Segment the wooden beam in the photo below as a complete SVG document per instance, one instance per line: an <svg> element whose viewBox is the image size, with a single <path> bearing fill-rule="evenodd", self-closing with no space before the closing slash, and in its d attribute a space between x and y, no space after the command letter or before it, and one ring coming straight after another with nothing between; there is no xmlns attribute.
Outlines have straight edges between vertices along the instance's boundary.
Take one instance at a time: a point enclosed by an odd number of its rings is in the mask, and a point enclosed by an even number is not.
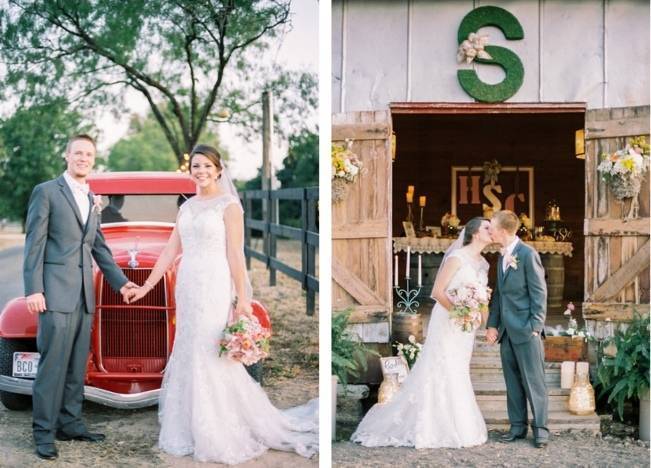
<svg viewBox="0 0 651 468"><path fill-rule="evenodd" d="M349 323L353 324L385 322L389 320L389 312L386 304L373 304L375 305L353 306L353 310L349 319Z"/></svg>
<svg viewBox="0 0 651 468"><path fill-rule="evenodd" d="M582 307L583 318L587 320L600 320L604 321L608 319L612 321L631 321L636 313L643 316L649 314L649 304L614 303L603 303L585 302Z"/></svg>
<svg viewBox="0 0 651 468"><path fill-rule="evenodd" d="M374 305L383 303L382 299L373 291L358 277L352 273L345 267L341 263L337 258L333 257L332 260L332 279L357 301L362 305Z"/></svg>
<svg viewBox="0 0 651 468"><path fill-rule="evenodd" d="M649 127L650 121L648 116L646 117L639 117L635 118L631 117L619 119L587 122L585 133L585 140L618 137L644 135L649 135Z"/></svg>
<svg viewBox="0 0 651 468"><path fill-rule="evenodd" d="M389 125L382 123L373 123L369 124L365 123L349 123L345 124L336 124L332 126L332 141L343 141L347 139L352 139L357 141L364 140L383 140L389 138Z"/></svg>
<svg viewBox="0 0 651 468"><path fill-rule="evenodd" d="M509 114L522 114L559 113L573 113L584 114L586 111L586 103L579 102L571 103L498 103L494 104L478 103L458 103L420 102L394 102L389 105L392 114Z"/></svg>
<svg viewBox="0 0 651 468"><path fill-rule="evenodd" d="M388 226L389 224L387 219L379 219L360 223L342 225L338 226L333 226L332 231L332 240L341 239L379 238L384 238L389 237Z"/></svg>
<svg viewBox="0 0 651 468"><path fill-rule="evenodd" d="M650 235L650 226L651 218L638 218L626 221L625 220L606 218L593 218L584 220L584 235L589 236L633 236Z"/></svg>
<svg viewBox="0 0 651 468"><path fill-rule="evenodd" d="M594 292L591 298L593 302L603 302L613 297L618 293L641 272L649 266L650 244L648 239L637 252L601 285Z"/></svg>

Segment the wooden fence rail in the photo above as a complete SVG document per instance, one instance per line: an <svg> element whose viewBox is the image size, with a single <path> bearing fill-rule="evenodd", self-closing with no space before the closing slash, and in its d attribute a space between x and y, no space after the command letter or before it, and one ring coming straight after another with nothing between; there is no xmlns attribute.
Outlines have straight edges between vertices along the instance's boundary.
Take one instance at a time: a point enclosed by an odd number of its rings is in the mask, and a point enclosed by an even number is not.
<svg viewBox="0 0 651 468"><path fill-rule="evenodd" d="M276 286L276 272L279 271L300 282L306 293L306 311L309 316L314 315L316 295L319 289L319 284L316 275L316 252L319 241L317 222L317 206L319 194L318 187L296 188L273 190L254 190L242 191L241 195L245 212L245 249L247 268L250 268L250 260L254 258L264 263L269 270L269 282L271 286ZM301 271L280 261L277 257L277 240L278 236L301 241L302 246L301 263ZM301 228L284 225L279 222L279 200L291 200L300 201L301 207ZM263 244L263 252L252 249L252 231L262 232ZM262 200L262 219L256 219L252 218L254 200Z"/></svg>

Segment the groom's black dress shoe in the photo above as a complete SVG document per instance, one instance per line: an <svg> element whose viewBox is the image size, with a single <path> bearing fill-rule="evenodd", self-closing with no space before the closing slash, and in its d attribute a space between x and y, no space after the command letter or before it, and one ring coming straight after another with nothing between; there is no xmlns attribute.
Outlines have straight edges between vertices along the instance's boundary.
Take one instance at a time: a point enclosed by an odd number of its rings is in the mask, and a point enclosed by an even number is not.
<svg viewBox="0 0 651 468"><path fill-rule="evenodd" d="M534 446L537 448L544 448L548 445L548 441L547 439L535 438L534 442Z"/></svg>
<svg viewBox="0 0 651 468"><path fill-rule="evenodd" d="M527 434L528 433L524 432L518 434L510 432L508 432L508 433L500 437L500 441L503 442L512 442L518 439L525 439Z"/></svg>
<svg viewBox="0 0 651 468"><path fill-rule="evenodd" d="M36 453L39 458L47 460L55 460L58 456L58 452L55 445L53 444L40 444L36 446Z"/></svg>
<svg viewBox="0 0 651 468"><path fill-rule="evenodd" d="M100 442L105 440L105 435L100 433L93 433L87 432L73 436L71 436L61 431L56 431L56 439L60 441L68 441L72 440L90 442Z"/></svg>

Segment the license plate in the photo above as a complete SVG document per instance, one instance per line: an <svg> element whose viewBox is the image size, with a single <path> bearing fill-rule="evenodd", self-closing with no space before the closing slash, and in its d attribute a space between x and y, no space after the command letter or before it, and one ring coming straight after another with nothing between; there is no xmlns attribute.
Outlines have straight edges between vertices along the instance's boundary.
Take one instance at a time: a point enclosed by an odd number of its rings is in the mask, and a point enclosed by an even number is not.
<svg viewBox="0 0 651 468"><path fill-rule="evenodd" d="M12 373L13 377L18 377L35 378L37 373L38 365L40 357L40 353L32 352L15 352L13 356L13 364Z"/></svg>

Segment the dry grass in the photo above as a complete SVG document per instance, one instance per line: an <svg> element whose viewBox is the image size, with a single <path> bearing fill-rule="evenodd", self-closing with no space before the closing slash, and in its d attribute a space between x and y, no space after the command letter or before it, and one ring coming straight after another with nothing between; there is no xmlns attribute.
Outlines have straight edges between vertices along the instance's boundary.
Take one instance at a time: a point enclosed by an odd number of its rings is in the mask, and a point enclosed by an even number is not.
<svg viewBox="0 0 651 468"><path fill-rule="evenodd" d="M265 387L280 400L285 400L283 392L288 390L287 382L291 381L290 387L298 392L300 387L305 392L305 396L314 397L318 392L318 297L317 301L317 311L313 317L306 314L306 297L300 283L277 271L277 283L275 287L269 286L269 273L264 264L254 259L251 263L251 278L255 298L264 304L271 316L273 334L271 342L271 356L264 363ZM293 241L278 241L278 259L300 270L301 256L300 243ZM295 398L301 399L297 393L294 398L287 398L287 405L298 403ZM276 395L282 389L281 395Z"/></svg>

